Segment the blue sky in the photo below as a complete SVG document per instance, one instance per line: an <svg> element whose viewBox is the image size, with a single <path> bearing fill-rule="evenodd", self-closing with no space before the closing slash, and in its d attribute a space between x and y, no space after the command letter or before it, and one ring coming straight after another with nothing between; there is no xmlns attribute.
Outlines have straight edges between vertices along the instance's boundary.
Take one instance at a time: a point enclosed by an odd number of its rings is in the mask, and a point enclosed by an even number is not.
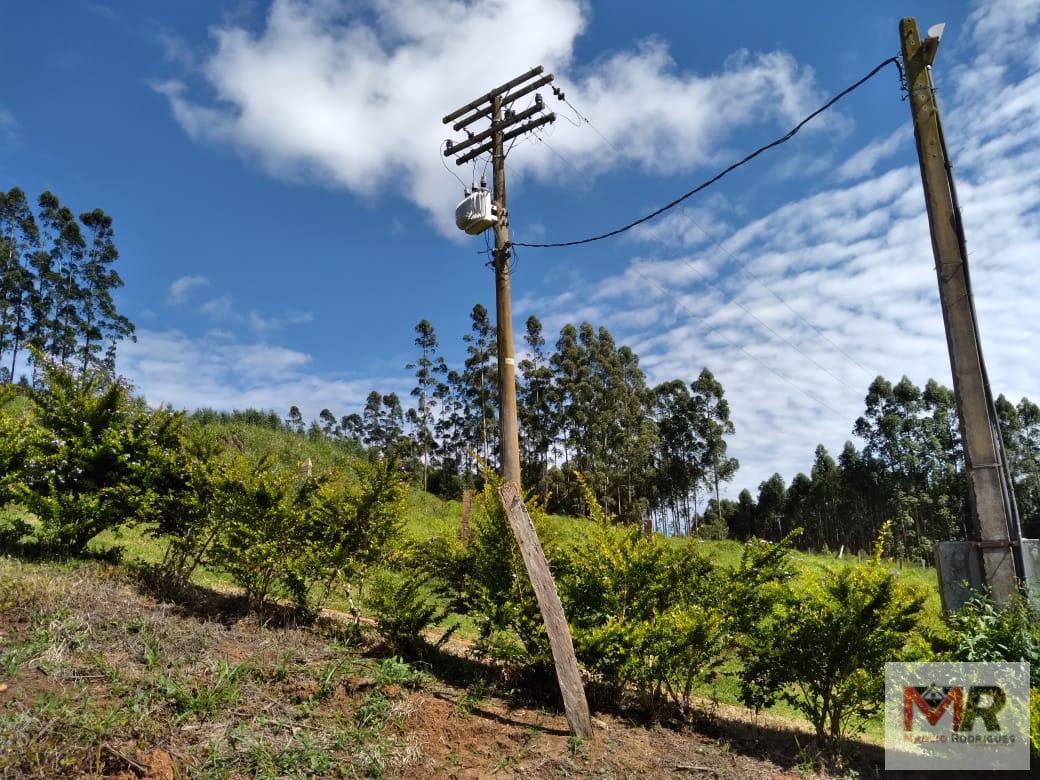
<svg viewBox="0 0 1040 780"><path fill-rule="evenodd" d="M985 347L997 390L1040 399L1035 291L1023 283L1040 250L1040 52L1037 0L966 3L799 3L725 3L521 2L285 0L249 2L3 3L0 30L0 186L53 191L78 212L99 206L114 216L125 286L118 303L139 327L139 342L123 347L120 367L152 402L231 407L353 411L370 388L406 392L413 326L422 317L434 323L448 359L458 360L473 303L493 304L493 280L477 253L484 241L461 236L450 222L461 187L438 159L442 114L534 64L550 67L571 101L609 141L563 119L568 109L544 94L562 118L542 136L517 145L510 157L510 212L516 240L565 240L603 231L650 210L779 132L898 49L897 22L904 15L948 23L935 69L961 187ZM792 141L632 236L573 250L521 250L513 283L518 324L535 312L551 331L581 317L605 326L638 351L651 380L692 379L707 364L727 387L738 432L732 448L744 465L734 487L755 486L776 469L789 478L809 465L817 441L836 451L847 437L873 374L950 382L908 110L890 68Z"/></svg>

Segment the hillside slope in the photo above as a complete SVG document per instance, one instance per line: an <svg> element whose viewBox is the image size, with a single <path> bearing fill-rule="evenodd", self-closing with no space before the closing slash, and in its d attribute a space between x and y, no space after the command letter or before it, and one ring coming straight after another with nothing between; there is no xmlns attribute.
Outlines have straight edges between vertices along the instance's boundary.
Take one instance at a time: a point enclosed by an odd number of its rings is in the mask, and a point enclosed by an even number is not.
<svg viewBox="0 0 1040 780"><path fill-rule="evenodd" d="M326 621L315 628L260 627L237 600L200 592L195 603L176 605L157 600L126 570L103 564L28 564L0 560L0 776L50 777L82 775L163 780L187 776L206 778L342 777L473 778L495 775L541 777L654 777L785 778L846 775L851 766L817 766L815 752L798 753L798 726L765 716L755 725L723 706L693 732L646 726L599 711L596 737L587 743L571 739L555 703L488 686L480 670L463 659L433 654L416 667L385 656L369 636L354 636L345 626ZM855 753L855 769L873 774L879 757L876 748L862 748Z"/></svg>

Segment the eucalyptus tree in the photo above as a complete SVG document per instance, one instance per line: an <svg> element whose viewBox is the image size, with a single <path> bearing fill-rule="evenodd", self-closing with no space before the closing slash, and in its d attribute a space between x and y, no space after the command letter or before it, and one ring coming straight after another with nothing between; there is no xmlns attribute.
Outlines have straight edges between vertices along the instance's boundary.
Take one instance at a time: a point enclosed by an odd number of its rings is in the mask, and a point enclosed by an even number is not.
<svg viewBox="0 0 1040 780"><path fill-rule="evenodd" d="M730 481L739 467L739 461L727 455L728 446L725 437L735 433L735 428L730 418L729 404L724 395L724 390L721 384L707 368L703 368L698 377L691 385L700 437L703 443L702 458L703 467L714 488L716 506L720 523L723 521L720 491L720 483Z"/></svg>
<svg viewBox="0 0 1040 780"><path fill-rule="evenodd" d="M553 372L546 353L542 325L538 318L532 315L526 320L524 340L527 348L526 355L519 363L521 382L519 394L519 416L520 438L523 479L525 485L536 486L541 494L545 492L549 458L556 436L556 411L554 401Z"/></svg>
<svg viewBox="0 0 1040 780"><path fill-rule="evenodd" d="M1022 526L1023 536L1034 539L1040 536L1040 407L1024 396L1017 405L1013 405L1004 395L997 397L996 406Z"/></svg>
<svg viewBox="0 0 1040 780"><path fill-rule="evenodd" d="M82 280L79 286L79 324L80 334L78 350L80 356L81 370L85 370L92 364L102 364L113 370L115 347L121 339L130 338L136 340L134 326L126 317L118 313L112 295L113 291L123 286L123 279L112 266L120 256L114 242L113 219L99 208L80 215L80 220L90 235L84 261L80 269ZM98 354L107 342L104 359L99 361Z"/></svg>
<svg viewBox="0 0 1040 780"><path fill-rule="evenodd" d="M466 389L469 417L467 421L468 439L477 451L481 453L485 463L491 464L497 445L497 344L496 331L485 307L478 303L473 308L470 315L472 331L464 336L467 347L462 378Z"/></svg>
<svg viewBox="0 0 1040 780"><path fill-rule="evenodd" d="M319 413L319 422L321 427L322 435L326 438L331 439L336 437L339 432L339 424L334 414L327 408L323 408Z"/></svg>
<svg viewBox="0 0 1040 780"><path fill-rule="evenodd" d="M430 460L437 445L434 433L434 419L433 410L437 405L436 390L439 383L438 376L448 373L444 358L437 355L438 342L432 325L424 318L415 327L416 337L413 343L421 352L416 362L407 364L406 368L415 372L416 385L410 393L417 400L417 407L409 410L408 417L414 428L414 439L421 457L423 490L428 489Z"/></svg>
<svg viewBox="0 0 1040 780"><path fill-rule="evenodd" d="M69 208L61 205L57 197L48 191L39 196L40 222L49 237L49 282L46 287L47 295L43 296L49 304L46 320L46 336L45 351L64 365L75 350L77 342L77 336L82 324L80 317L84 293L81 283L82 265L86 250L86 243L74 214Z"/></svg>
<svg viewBox="0 0 1040 780"><path fill-rule="evenodd" d="M14 187L6 193L0 192L0 360L10 351L9 379L13 382L19 351L26 337L31 315L31 303L33 288L31 265L32 252L39 246L39 231L30 206L24 193L20 188Z"/></svg>
<svg viewBox="0 0 1040 780"><path fill-rule="evenodd" d="M470 418L466 389L462 375L457 371L449 369L446 373L444 380L438 383L434 392L440 408L440 412L436 420L434 429L441 455L440 463L445 490L454 495L457 479L463 476L468 480L471 476L472 466L469 443L467 439L467 422Z"/></svg>

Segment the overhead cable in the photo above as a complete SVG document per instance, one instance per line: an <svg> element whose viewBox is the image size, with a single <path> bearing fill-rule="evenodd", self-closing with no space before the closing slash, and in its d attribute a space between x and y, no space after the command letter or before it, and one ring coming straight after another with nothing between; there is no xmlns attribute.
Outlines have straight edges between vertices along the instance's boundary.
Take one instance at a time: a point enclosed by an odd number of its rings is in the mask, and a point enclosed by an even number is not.
<svg viewBox="0 0 1040 780"><path fill-rule="evenodd" d="M889 64L899 65L898 57L890 57L877 65L863 77L834 96L821 106L803 119L784 135L759 148L684 194L647 215L616 229L597 235L582 239L562 242L546 243L528 243L510 242L515 245L533 248L554 248L575 246L595 242L621 234L660 215L714 184L731 172L747 163L764 152L788 141L796 135L808 122L829 109L840 100L867 82Z"/></svg>

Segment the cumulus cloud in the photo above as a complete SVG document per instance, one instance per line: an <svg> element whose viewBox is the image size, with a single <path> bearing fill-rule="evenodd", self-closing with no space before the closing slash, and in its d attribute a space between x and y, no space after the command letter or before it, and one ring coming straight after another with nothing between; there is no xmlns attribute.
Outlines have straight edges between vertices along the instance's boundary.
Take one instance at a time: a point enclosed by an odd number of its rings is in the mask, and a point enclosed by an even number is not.
<svg viewBox="0 0 1040 780"><path fill-rule="evenodd" d="M739 125L800 117L815 98L813 73L784 52L735 52L716 73L700 74L682 70L661 40L645 40L629 50L612 52L591 66L577 67L572 62L574 43L586 27L588 7L578 0L373 0L360 4L331 0L275 0L259 33L228 23L214 29L215 49L202 67L209 100L176 79L155 86L168 99L175 118L192 137L231 145L260 162L272 174L285 177L311 177L367 195L394 175L408 198L429 212L436 224L450 234L447 206L457 194L457 182L443 170L437 151L447 132L439 117L539 62L555 72L619 153L605 156L600 138L559 120L553 128L552 145L579 167L591 172L624 162L655 170L687 168L714 160L721 144ZM515 160L514 174L548 175L559 164L544 144L532 144Z"/></svg>
<svg viewBox="0 0 1040 780"><path fill-rule="evenodd" d="M180 305L186 303L191 297L193 293L209 286L210 282L205 276L191 276L189 275L180 277L170 284L167 298L169 303L176 305Z"/></svg>

